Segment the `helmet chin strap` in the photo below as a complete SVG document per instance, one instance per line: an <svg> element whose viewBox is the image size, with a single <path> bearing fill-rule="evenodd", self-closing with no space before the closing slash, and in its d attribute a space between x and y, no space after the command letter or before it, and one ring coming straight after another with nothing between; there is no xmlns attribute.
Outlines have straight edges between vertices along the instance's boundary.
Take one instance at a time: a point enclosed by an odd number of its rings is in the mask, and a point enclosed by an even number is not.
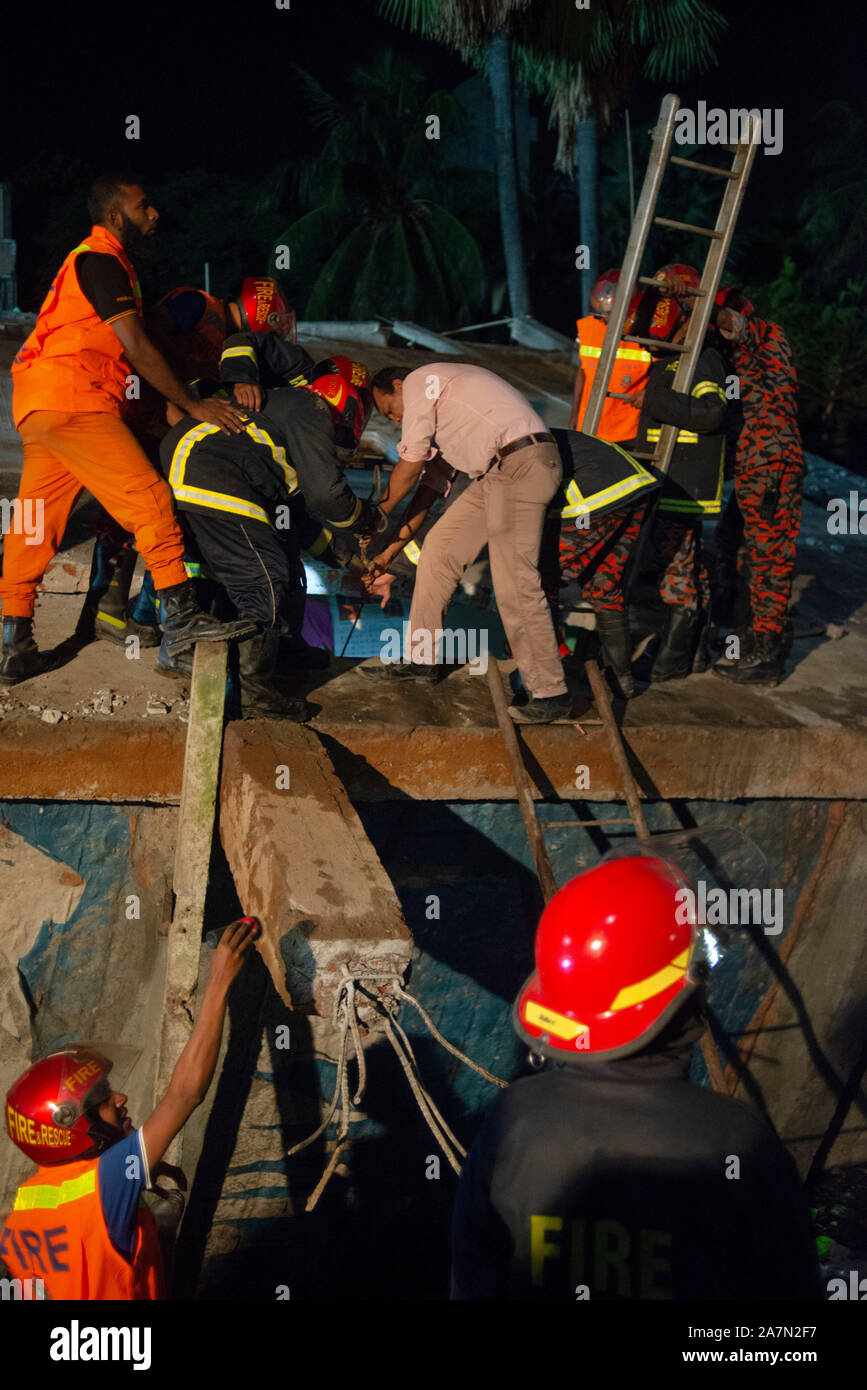
<svg viewBox="0 0 867 1390"><path fill-rule="evenodd" d="M125 1136L122 1127L105 1122L98 1113L84 1111L88 1121L88 1135L93 1139L93 1148L89 1156L98 1156Z"/></svg>

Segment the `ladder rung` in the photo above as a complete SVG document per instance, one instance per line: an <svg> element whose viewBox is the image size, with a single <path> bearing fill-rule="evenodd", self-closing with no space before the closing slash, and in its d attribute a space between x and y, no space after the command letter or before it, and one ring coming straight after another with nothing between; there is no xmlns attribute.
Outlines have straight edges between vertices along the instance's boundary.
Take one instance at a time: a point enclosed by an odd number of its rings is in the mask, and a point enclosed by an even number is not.
<svg viewBox="0 0 867 1390"><path fill-rule="evenodd" d="M738 174L734 170L722 168L718 166L714 166L679 156L670 156L670 162L684 167L699 171L713 174L728 178L736 178Z"/></svg>
<svg viewBox="0 0 867 1390"><path fill-rule="evenodd" d="M662 217L657 216L653 219L656 224L668 227L674 229L691 233L706 236L710 238L719 239L722 237L722 233L715 230Z"/></svg>
<svg viewBox="0 0 867 1390"><path fill-rule="evenodd" d="M642 276L638 278L638 284L645 284L652 287L660 288L660 282L650 277ZM706 291L699 288L694 289L690 288L688 292L689 297L705 297Z"/></svg>
<svg viewBox="0 0 867 1390"><path fill-rule="evenodd" d="M607 397L627 401L634 400L635 393L624 393L612 391L609 391L605 393Z"/></svg>
<svg viewBox="0 0 867 1390"><path fill-rule="evenodd" d="M651 347L655 349L679 352L683 352L683 343L674 344L653 338L628 336L623 339L624 342L637 343L643 346Z"/></svg>
<svg viewBox="0 0 867 1390"><path fill-rule="evenodd" d="M631 457L637 459L645 459L650 460L655 458L655 452L649 452L641 451L641 452L630 450L629 452Z"/></svg>

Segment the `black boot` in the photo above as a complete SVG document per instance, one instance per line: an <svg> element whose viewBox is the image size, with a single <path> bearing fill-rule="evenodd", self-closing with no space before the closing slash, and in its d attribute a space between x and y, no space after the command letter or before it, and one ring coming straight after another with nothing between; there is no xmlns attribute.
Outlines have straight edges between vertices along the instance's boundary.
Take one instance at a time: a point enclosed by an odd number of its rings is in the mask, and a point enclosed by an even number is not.
<svg viewBox="0 0 867 1390"><path fill-rule="evenodd" d="M663 643L658 652L652 668L650 678L653 683L660 683L668 680L685 678L691 673L701 618L700 611L672 605L669 609L668 623Z"/></svg>
<svg viewBox="0 0 867 1390"><path fill-rule="evenodd" d="M786 646L784 633L760 631L754 634L747 653L742 652L739 661L730 661L725 665L718 661L713 668L715 674L736 683L776 686L782 678L785 659Z"/></svg>
<svg viewBox="0 0 867 1390"><path fill-rule="evenodd" d="M242 718L277 718L299 722L306 720L311 712L305 700L284 695L272 683L279 650L279 633L273 629L267 629L239 642L237 646Z"/></svg>
<svg viewBox="0 0 867 1390"><path fill-rule="evenodd" d="M32 618L3 618L3 634L2 657L0 661L0 686L10 686L38 674L41 668L39 653L32 633Z"/></svg>
<svg viewBox="0 0 867 1390"><path fill-rule="evenodd" d="M599 636L604 664L611 672L611 682L615 695L627 700L633 697L636 689L631 669L632 643L627 614L621 611L599 610L596 614L596 628Z"/></svg>
<svg viewBox="0 0 867 1390"><path fill-rule="evenodd" d="M161 605L163 635L160 653L164 666L168 666L179 653L187 650L199 641L236 641L256 631L256 623L243 619L225 623L221 623L202 612L199 606L193 582L187 581L156 592Z"/></svg>
<svg viewBox="0 0 867 1390"><path fill-rule="evenodd" d="M704 673L709 669L711 662L710 640L711 634L710 622L707 613L703 611L700 618L699 632L691 667L692 674Z"/></svg>
<svg viewBox="0 0 867 1390"><path fill-rule="evenodd" d="M447 673L441 665L410 662L384 662L380 661L375 664L360 666L356 668L361 675L369 679L390 682L420 682L430 684L437 684Z"/></svg>
<svg viewBox="0 0 867 1390"><path fill-rule="evenodd" d="M283 634L280 643L280 657L289 669L322 670L330 666L331 654L325 647L313 647L300 635L287 635Z"/></svg>
<svg viewBox="0 0 867 1390"><path fill-rule="evenodd" d="M180 679L191 680L192 674L194 654L192 649L184 651L173 656L169 655L161 645L157 658L156 667L162 674Z"/></svg>
<svg viewBox="0 0 867 1390"><path fill-rule="evenodd" d="M715 673L727 674L738 667L741 661L753 656L755 645L755 635L751 627L738 628L723 639L723 653L713 664L712 669ZM736 639L738 645L733 649L736 654L728 655L726 650L732 646Z"/></svg>
<svg viewBox="0 0 867 1390"><path fill-rule="evenodd" d="M109 577L108 585L98 599L94 625L94 636L123 646L127 630L127 604L137 556L135 550L125 546L107 560Z"/></svg>

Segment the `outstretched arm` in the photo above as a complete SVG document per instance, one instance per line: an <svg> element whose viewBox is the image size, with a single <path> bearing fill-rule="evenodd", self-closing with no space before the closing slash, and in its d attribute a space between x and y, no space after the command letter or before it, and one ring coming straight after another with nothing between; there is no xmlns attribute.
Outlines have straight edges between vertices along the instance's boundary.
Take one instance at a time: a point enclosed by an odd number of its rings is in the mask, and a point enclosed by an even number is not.
<svg viewBox="0 0 867 1390"><path fill-rule="evenodd" d="M226 929L215 950L209 979L192 1033L175 1066L167 1091L141 1129L142 1138L149 1167L155 1166L169 1145L204 1098L212 1079L218 1055L229 987L241 969L245 955L257 934L256 923L243 918Z"/></svg>

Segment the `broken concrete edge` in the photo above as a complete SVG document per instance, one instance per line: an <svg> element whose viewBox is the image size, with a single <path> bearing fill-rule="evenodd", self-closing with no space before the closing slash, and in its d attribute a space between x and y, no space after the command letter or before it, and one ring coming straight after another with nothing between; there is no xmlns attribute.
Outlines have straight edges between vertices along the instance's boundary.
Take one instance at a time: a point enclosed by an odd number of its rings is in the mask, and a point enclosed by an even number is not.
<svg viewBox="0 0 867 1390"><path fill-rule="evenodd" d="M650 800L682 799L727 801L743 799L863 800L867 783L867 734L838 726L746 728L671 725L666 727L626 727L624 735L642 796ZM147 726L114 718L110 725L17 723L6 728L0 720L0 800L93 801L177 805L180 800L186 725ZM422 725L410 727L322 722L308 726L322 739L351 800L490 801L515 799L498 729ZM570 724L522 730L536 800L576 800L576 767L586 764L590 771L589 798L596 802L623 802L622 790L601 728L581 733ZM250 723L228 724L249 730Z"/></svg>
<svg viewBox="0 0 867 1390"><path fill-rule="evenodd" d="M346 967L351 977L373 976L372 989L405 976L414 946L397 896L320 739L305 726L264 723L235 723L226 731L220 811L220 837L244 912L260 919L264 933L256 944L281 999L290 1008L331 1017Z"/></svg>

